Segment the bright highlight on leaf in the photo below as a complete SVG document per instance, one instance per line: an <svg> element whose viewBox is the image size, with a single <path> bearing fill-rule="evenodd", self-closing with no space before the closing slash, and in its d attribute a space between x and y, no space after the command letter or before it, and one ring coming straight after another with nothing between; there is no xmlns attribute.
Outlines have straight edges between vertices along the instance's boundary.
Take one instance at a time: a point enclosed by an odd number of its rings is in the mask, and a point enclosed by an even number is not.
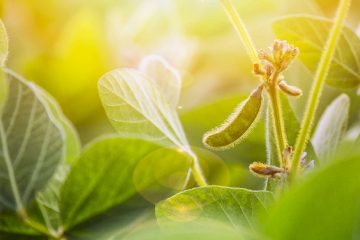
<svg viewBox="0 0 360 240"><path fill-rule="evenodd" d="M299 58L311 72L315 73L317 67L330 30L333 23L330 20L313 16L303 15L296 15L279 19L273 23L273 30L277 37L288 40L291 43L297 46L301 52ZM359 58L360 46L360 39L351 29L344 27L342 35L341 35L327 79L327 83L330 85L341 88L351 88L358 87L360 83L360 62Z"/></svg>
<svg viewBox="0 0 360 240"><path fill-rule="evenodd" d="M327 161L334 153L339 145L346 131L347 127L348 118L350 105L350 99L347 95L343 94L338 97L327 107L320 120L317 127L312 140L313 145L320 162L323 163Z"/></svg>
<svg viewBox="0 0 360 240"><path fill-rule="evenodd" d="M266 210L273 198L272 193L264 191L254 191L238 188L232 188L216 186L208 186L184 191L160 203L156 207L156 213L159 223L164 227L170 224L190 223L193 221L201 221L212 220L221 222L227 224L236 229L244 227L254 227L254 218L259 211Z"/></svg>
<svg viewBox="0 0 360 240"><path fill-rule="evenodd" d="M262 104L263 98L262 94L263 86L261 85L243 102L239 106L229 118L219 127L215 129L210 131L204 135L203 140L204 144L210 148L217 150L224 150L230 148L234 146L243 140L250 131L252 127L256 124Z"/></svg>

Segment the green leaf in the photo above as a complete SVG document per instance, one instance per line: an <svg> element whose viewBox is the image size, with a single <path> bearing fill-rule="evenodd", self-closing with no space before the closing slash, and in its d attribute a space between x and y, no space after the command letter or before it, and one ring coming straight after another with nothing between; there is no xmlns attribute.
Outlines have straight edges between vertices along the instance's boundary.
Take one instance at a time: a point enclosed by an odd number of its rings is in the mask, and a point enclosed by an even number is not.
<svg viewBox="0 0 360 240"><path fill-rule="evenodd" d="M7 71L7 79L9 87L7 99L0 120L0 133L1 137L0 154L0 184L1 188L0 199L0 209L8 209L17 210L28 205L33 199L37 191L43 188L52 176L63 156L63 142L62 133L59 127L53 119L49 118L49 110L39 97L33 85L11 72Z"/></svg>
<svg viewBox="0 0 360 240"><path fill-rule="evenodd" d="M191 160L187 154L179 152L173 149L161 148L150 153L138 163L134 172L133 177L134 184L138 192L146 199L151 202L155 203L168 197L184 189L184 182L187 182L188 170L191 165Z"/></svg>
<svg viewBox="0 0 360 240"><path fill-rule="evenodd" d="M282 18L273 23L273 30L276 36L281 39L285 39L300 49L299 59L303 62L312 73L315 73L327 38L332 25L332 21L322 18L312 16L300 15L295 15ZM345 27L339 41L329 73L326 81L330 85L341 88L355 88L359 86L360 82L360 58L359 54L360 50L360 39L352 30L347 27Z"/></svg>
<svg viewBox="0 0 360 240"><path fill-rule="evenodd" d="M79 136L70 120L66 118L59 105L53 97L43 89L39 87L34 87L40 97L48 107L50 116L56 121L63 131L65 143L65 158L63 163L58 168L54 175L50 180L47 185L42 191L38 193L36 198L40 212L46 224L49 229L58 229L62 225L61 221L59 204L60 194L60 189L68 172L69 164L80 155L81 145Z"/></svg>
<svg viewBox="0 0 360 240"><path fill-rule="evenodd" d="M249 133L256 123L258 118L260 110L262 106L262 102L263 98L262 93L263 87L262 85L255 89L251 95L243 102L242 102L221 126L210 131L206 133L203 138L203 141L206 146L212 149L219 150L223 150L234 147L238 143L242 141Z"/></svg>
<svg viewBox="0 0 360 240"><path fill-rule="evenodd" d="M346 94L342 94L333 101L326 109L322 115L312 139L312 143L319 158L319 161L322 163L326 162L335 152L345 134L347 127L348 119L350 104L350 99Z"/></svg>
<svg viewBox="0 0 360 240"><path fill-rule="evenodd" d="M151 152L160 146L138 139L127 139L112 137L92 143L81 155L79 159L74 162L68 175L62 187L60 196L61 200L60 207L64 228L68 229L94 216L99 214L112 207L123 202L135 193L135 188L132 183L132 175L135 167L138 162Z"/></svg>
<svg viewBox="0 0 360 240"><path fill-rule="evenodd" d="M177 71L164 60L157 56L150 56L145 58L140 64L139 69L128 69L128 68L113 70L101 78L98 84L100 97L108 117L119 134L126 137L138 137L157 142L166 146L176 146L190 155L196 157L189 145L176 111L179 99L181 86L181 80Z"/></svg>
<svg viewBox="0 0 360 240"><path fill-rule="evenodd" d="M109 118L117 131L122 135L126 137L138 137L147 139L152 141L165 142L165 145L169 145L173 142L181 144L182 140L178 138L177 130L179 126L175 125L176 111L180 89L180 80L172 71L174 71L158 60L159 67L161 71L167 71L166 78L160 78L159 83L157 78L153 78L153 76L147 76L145 72L135 69L119 69L111 71L101 78L99 82L99 93L106 112ZM168 95L165 95L165 89Z"/></svg>
<svg viewBox="0 0 360 240"><path fill-rule="evenodd" d="M180 240L186 239L189 240L220 240L218 239L227 240L240 240L261 239L255 233L244 230L236 230L232 229L227 226L224 226L215 222L205 222L197 224L190 224L169 226L165 228L160 228L153 224L148 224L144 227L138 231L134 231L125 237L128 240ZM114 236L110 239L115 240L120 240L125 238Z"/></svg>
<svg viewBox="0 0 360 240"><path fill-rule="evenodd" d="M63 129L65 141L65 159L67 163L70 163L76 158L80 155L81 149L81 145L80 138L75 128L68 118L67 119L56 100L48 93L44 89L37 87L36 89L39 96L43 99L45 104L47 104L49 110L54 120L54 121L58 122L59 126Z"/></svg>
<svg viewBox="0 0 360 240"><path fill-rule="evenodd" d="M269 216L265 222L265 233L270 239L285 240L291 239L296 240L304 239L311 240L346 239L355 239L355 232L358 228L360 219L360 177L359 173L360 165L360 154L353 151L344 150L340 152L335 160L330 162L326 166L306 175L306 179L299 184L295 185L279 199L269 212Z"/></svg>
<svg viewBox="0 0 360 240"><path fill-rule="evenodd" d="M5 63L7 59L8 53L8 37L6 29L2 21L0 19L0 67L4 67Z"/></svg>
<svg viewBox="0 0 360 240"><path fill-rule="evenodd" d="M253 229L256 216L258 210L265 210L272 199L272 195L270 192L262 191L254 191L238 188L232 188L216 186L207 186L205 187L197 188L181 192L170 198L160 203L156 207L156 215L160 224L166 226L170 223L189 223L208 220L221 222L229 225L236 229L240 229L244 227L249 227Z"/></svg>
<svg viewBox="0 0 360 240"><path fill-rule="evenodd" d="M68 166L65 162L58 167L58 168L54 175L50 180L46 186L42 191L37 193L36 200L38 205L39 211L47 227L54 230L58 229L62 227L62 223L60 213L60 190L68 172Z"/></svg>

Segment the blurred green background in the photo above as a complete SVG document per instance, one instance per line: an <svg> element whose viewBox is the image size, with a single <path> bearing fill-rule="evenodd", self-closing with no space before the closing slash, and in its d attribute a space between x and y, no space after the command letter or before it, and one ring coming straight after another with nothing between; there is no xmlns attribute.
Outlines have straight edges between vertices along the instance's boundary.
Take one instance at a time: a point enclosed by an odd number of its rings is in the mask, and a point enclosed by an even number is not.
<svg viewBox="0 0 360 240"><path fill-rule="evenodd" d="M202 134L222 122L237 104L248 95L259 82L251 73L252 66L236 34L222 9L218 0L42 0L0 0L0 14L9 32L10 44L10 53L8 66L46 89L58 100L68 118L74 123L84 145L99 135L113 132L100 104L97 91L97 80L108 71L120 67L135 67L143 56L150 54L158 54L163 56L179 70L183 78L183 85L180 112L186 132L192 144L201 148ZM333 16L337 0L234 0L239 11L243 17L258 48L265 48L270 45L274 39L271 29L271 20L290 14L304 13L328 17ZM249 162L266 160L264 123L260 122L247 141L231 151L216 153L213 163L209 164L210 168L218 169L220 165L225 167L228 174L221 173L226 179L213 175L214 184L259 188L263 183L248 173L247 168ZM296 84L305 91L304 97L292 102L300 118L312 78L311 73L298 61L286 75L288 81ZM348 25L354 29L358 28L360 17L360 1L356 0L353 4ZM350 128L359 115L358 111L360 102L355 91L349 91L352 100ZM339 92L329 87L323 97L318 116L326 106Z"/></svg>

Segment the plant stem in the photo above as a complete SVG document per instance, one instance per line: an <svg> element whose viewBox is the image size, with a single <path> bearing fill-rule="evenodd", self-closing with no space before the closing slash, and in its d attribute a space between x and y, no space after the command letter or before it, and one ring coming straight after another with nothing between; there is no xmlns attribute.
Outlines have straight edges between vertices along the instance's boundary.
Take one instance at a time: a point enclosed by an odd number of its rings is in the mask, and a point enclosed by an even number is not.
<svg viewBox="0 0 360 240"><path fill-rule="evenodd" d="M207 184L205 177L204 177L200 166L199 161L196 155L195 154L191 157L193 157L192 166L191 164L191 169L193 176L200 187L208 185Z"/></svg>
<svg viewBox="0 0 360 240"><path fill-rule="evenodd" d="M283 152L287 145L288 145L287 140L282 114L281 104L279 96L279 92L276 86L277 85L273 85L268 89L268 93L270 97L270 100L272 109L273 123L275 127L275 131L274 131L277 142L277 151L280 163L280 166L283 167L287 168L288 167L288 163L283 163L282 158Z"/></svg>
<svg viewBox="0 0 360 240"><path fill-rule="evenodd" d="M249 34L245 25L239 15L231 0L221 0L224 9L235 29L239 35L242 42L250 58L253 63L258 63L260 62L258 57L256 48Z"/></svg>
<svg viewBox="0 0 360 240"><path fill-rule="evenodd" d="M249 34L245 25L239 15L231 0L221 0L224 9L227 14L230 21L235 29L239 35L242 42L247 51L248 55L253 63L260 63L256 48ZM277 148L279 159L280 164L282 164L282 152L285 148L287 144L287 137L285 133L284 123L282 115L282 107L281 103L279 99L278 90L276 86L272 86L268 92L270 96L271 101L272 113L273 121L275 126L275 130L274 130L277 143ZM267 80L263 77L264 82ZM275 75L274 78L278 78Z"/></svg>
<svg viewBox="0 0 360 240"><path fill-rule="evenodd" d="M320 98L325 81L328 74L335 50L341 34L342 29L351 1L352 0L340 0L337 10L336 16L326 44L316 73L314 79L313 85L310 94L310 96L304 117L298 137L296 142L294 156L293 154L292 167L290 177L295 178L298 172L301 156L306 147L309 138L314 117L316 111L319 103L319 98Z"/></svg>

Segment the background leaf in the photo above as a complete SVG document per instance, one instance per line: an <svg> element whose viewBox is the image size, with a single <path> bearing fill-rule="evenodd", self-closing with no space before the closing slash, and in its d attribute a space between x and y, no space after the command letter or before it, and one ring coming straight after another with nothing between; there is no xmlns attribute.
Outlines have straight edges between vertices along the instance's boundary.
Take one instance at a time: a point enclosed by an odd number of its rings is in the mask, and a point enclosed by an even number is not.
<svg viewBox="0 0 360 240"><path fill-rule="evenodd" d="M319 161L322 163L326 162L335 152L341 141L346 131L348 119L350 104L350 100L348 96L344 94L342 94L331 103L326 109L318 123L317 127L312 139L312 142L316 152L319 157Z"/></svg>
<svg viewBox="0 0 360 240"><path fill-rule="evenodd" d="M312 73L315 73L324 46L333 22L327 19L313 16L299 15L295 15L282 18L273 23L273 31L278 38L287 40L300 49L299 59L303 62ZM342 88L355 88L359 86L360 82L360 38L350 29L345 27L339 41L331 67L326 81L330 85Z"/></svg>
<svg viewBox="0 0 360 240"><path fill-rule="evenodd" d="M213 221L218 221L229 225L236 229L247 228L253 229L256 216L256 212L260 210L265 210L272 199L272 195L270 192L260 191L254 191L238 188L232 188L216 186L207 186L205 187L197 188L181 192L166 200L160 203L156 207L156 215L160 224L166 226L170 223L195 223L208 220Z"/></svg>
<svg viewBox="0 0 360 240"><path fill-rule="evenodd" d="M83 152L78 160L74 162L61 190L61 203L60 208L64 227L67 229L105 211L114 206L123 202L135 193L135 188L132 183L132 173L138 161L160 146L142 140L134 139L129 139L114 137L98 141L92 144Z"/></svg>
<svg viewBox="0 0 360 240"><path fill-rule="evenodd" d="M307 175L307 178L284 194L269 211L269 216L266 221L265 228L266 235L273 239L281 240L284 239L306 239L310 240L335 239L354 239L360 218L360 176L358 173L360 168L359 153L358 148L356 152L343 149L331 163Z"/></svg>
<svg viewBox="0 0 360 240"><path fill-rule="evenodd" d="M138 137L154 141L166 145L174 145L193 156L194 154L190 148L184 133L176 111L180 90L181 81L177 72L166 62L162 58L150 56L144 59L140 65L140 70L132 69L119 69L111 71L101 78L98 85L101 99L108 117L119 134L126 137Z"/></svg>
<svg viewBox="0 0 360 240"><path fill-rule="evenodd" d="M14 192L18 194L22 205L28 205L33 199L36 192L43 188L52 176L63 156L63 140L61 131L54 121L49 116L48 109L37 95L31 84L22 79L18 76L11 72L7 71L7 78L9 86L9 91L7 100L2 113L0 134L2 139L0 153L0 184L1 188L0 199L0 210L6 208L15 210L17 206L14 196ZM11 187L10 180L12 177L15 184Z"/></svg>

